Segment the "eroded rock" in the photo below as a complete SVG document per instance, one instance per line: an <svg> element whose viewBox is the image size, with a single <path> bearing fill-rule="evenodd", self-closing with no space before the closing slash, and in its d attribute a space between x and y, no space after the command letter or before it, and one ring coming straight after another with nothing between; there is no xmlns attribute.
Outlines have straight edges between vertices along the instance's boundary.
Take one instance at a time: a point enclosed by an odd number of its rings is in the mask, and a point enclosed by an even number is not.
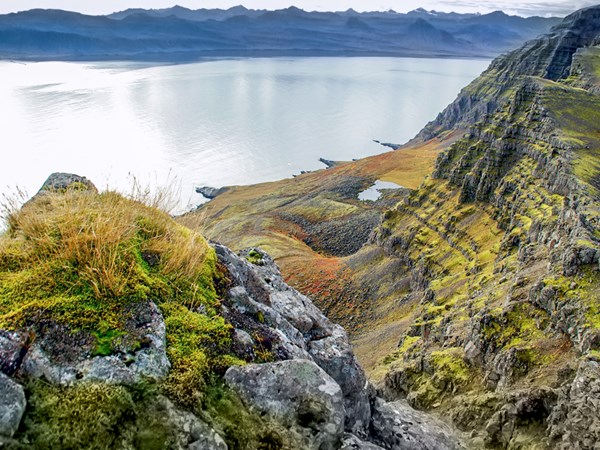
<svg viewBox="0 0 600 450"><path fill-rule="evenodd" d="M299 448L320 450L335 449L339 447L343 435L345 414L342 390L338 384L322 369L310 360L290 360L273 363L230 368L225 375L226 383L238 393L246 405L271 419L290 431Z"/></svg>

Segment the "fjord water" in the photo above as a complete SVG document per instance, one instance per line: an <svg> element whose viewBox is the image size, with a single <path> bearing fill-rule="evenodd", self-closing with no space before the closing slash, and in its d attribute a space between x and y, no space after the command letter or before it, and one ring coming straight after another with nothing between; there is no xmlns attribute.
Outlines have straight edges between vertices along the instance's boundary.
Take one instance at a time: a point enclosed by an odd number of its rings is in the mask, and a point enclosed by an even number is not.
<svg viewBox="0 0 600 450"><path fill-rule="evenodd" d="M389 151L372 140L402 144L410 139L489 64L487 60L388 58L266 58L205 61L191 64L161 65L117 62L87 63L44 62L38 63L0 62L0 138L3 160L0 166L0 181L2 194L18 186L33 194L51 171L63 171L85 175L99 186L127 190L134 176L141 184L163 184L174 178L180 187L184 207L202 201L192 188L199 185L217 186L255 183L289 177L302 171L324 168L317 159L348 160Z"/></svg>

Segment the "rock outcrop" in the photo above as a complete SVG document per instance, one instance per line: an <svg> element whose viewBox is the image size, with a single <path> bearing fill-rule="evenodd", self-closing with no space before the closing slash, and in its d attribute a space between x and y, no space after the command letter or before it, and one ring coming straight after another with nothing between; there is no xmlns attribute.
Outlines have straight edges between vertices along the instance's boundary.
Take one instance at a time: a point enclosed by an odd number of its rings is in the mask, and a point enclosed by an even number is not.
<svg viewBox="0 0 600 450"><path fill-rule="evenodd" d="M344 401L340 386L324 371L312 361L304 360L290 360L286 361L230 368L225 376L225 380L242 398L249 405L290 431L293 447L298 448L331 450L338 448L343 434L345 417Z"/></svg>
<svg viewBox="0 0 600 450"><path fill-rule="evenodd" d="M25 410L26 404L26 400L23 388L8 377L0 372L0 445L2 442L2 438L9 438L14 435L18 428Z"/></svg>
<svg viewBox="0 0 600 450"><path fill-rule="evenodd" d="M77 334L73 335L67 328L56 325L46 326L42 329L35 326L27 330L14 332L0 331L0 369L7 375L17 374L24 377L43 378L51 383L67 385L77 382L97 381L102 382L133 385L144 379L163 380L171 367L166 354L166 331L162 316L155 303L149 302L135 305L134 317L129 324L129 334L123 338L117 352L107 356L93 356L94 346L88 335ZM144 342L144 348L133 348L136 342ZM31 342L33 335L36 339Z"/></svg>
<svg viewBox="0 0 600 450"><path fill-rule="evenodd" d="M157 227L173 224L170 218L143 216L149 212L143 207L132 217L138 230L133 236L135 254L127 268L129 276L140 280L124 299L106 298L95 280L95 290L56 308L54 302L38 308L39 297L29 302L27 315L1 316L9 328L0 331L0 437L25 442L30 432L38 444L52 446L66 438L61 433L72 433L73 444L87 440L114 439L126 447L155 439L157 448L227 450L224 436L235 443L249 430L227 430L223 424L231 419L219 417L219 399L212 399L208 410L195 397L210 377L220 393L237 402L248 422L268 428L261 441L277 448L328 449L351 448L396 448L398 424L411 435L406 448L429 448L439 436L437 422L408 408L385 405L376 395L354 355L344 329L330 322L306 297L286 284L270 256L255 248L238 255L220 245L197 241L197 250L205 253L205 269L189 284L167 284L169 273L162 264L169 255L141 245L144 239L158 239ZM98 194L85 178L64 174L52 175L39 195L24 207L24 214L36 212L60 198L80 206L89 202L109 201L113 212L121 200L116 194ZM6 265L6 256L1 267L4 277L13 273L15 265ZM456 439L449 432L446 437L448 448L459 448ZM93 314L109 309L103 321ZM186 297L178 301L177 292L185 289ZM207 291L203 300L196 295L201 288ZM98 432L88 429L103 420ZM77 236L85 231L85 224L77 227ZM211 355L214 371L205 363ZM27 383L29 399L20 383ZM48 257L64 257L59 251ZM372 406L379 415L374 422ZM17 218L12 232L18 233ZM20 297L13 307L21 308ZM217 386L223 381L229 390ZM230 352L221 360L221 351ZM169 243L175 236L167 233Z"/></svg>

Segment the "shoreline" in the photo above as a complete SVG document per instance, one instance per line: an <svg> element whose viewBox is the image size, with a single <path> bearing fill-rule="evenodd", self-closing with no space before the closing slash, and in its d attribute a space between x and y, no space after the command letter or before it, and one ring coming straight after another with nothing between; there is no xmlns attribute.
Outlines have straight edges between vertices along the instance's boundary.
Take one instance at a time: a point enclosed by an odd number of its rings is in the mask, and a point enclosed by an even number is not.
<svg viewBox="0 0 600 450"><path fill-rule="evenodd" d="M71 62L75 63L96 62L131 62L177 64L186 64L225 60L250 59L303 58L386 58L468 60L492 60L496 55L478 55L421 53L417 52L357 52L347 53L334 51L328 52L294 51L263 51L229 52L210 54L203 52L184 52L147 53L131 55L118 54L108 55L0 55L0 62L20 64L27 63L52 62Z"/></svg>

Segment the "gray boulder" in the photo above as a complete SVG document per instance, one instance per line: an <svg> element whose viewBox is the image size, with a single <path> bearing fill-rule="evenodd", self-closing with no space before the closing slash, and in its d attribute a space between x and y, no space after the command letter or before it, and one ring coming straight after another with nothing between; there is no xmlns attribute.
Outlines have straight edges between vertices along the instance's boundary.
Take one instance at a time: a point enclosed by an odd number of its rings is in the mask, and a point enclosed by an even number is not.
<svg viewBox="0 0 600 450"><path fill-rule="evenodd" d="M455 450L464 449L460 442L447 425L431 416L415 410L404 402L400 401L385 404L382 400L377 400L373 409L373 415L371 427L374 441L386 449L403 450Z"/></svg>
<svg viewBox="0 0 600 450"><path fill-rule="evenodd" d="M169 424L169 428L174 434L176 438L176 443L173 447L177 450L226 450L229 448L219 434L208 425L192 413L177 408L171 401L164 397L159 397L158 401L166 422Z"/></svg>
<svg viewBox="0 0 600 450"><path fill-rule="evenodd" d="M296 448L326 450L339 448L343 436L345 412L342 391L338 384L322 369L310 360L289 360L280 362L229 368L224 379L230 387L239 394L245 404L287 430Z"/></svg>
<svg viewBox="0 0 600 450"><path fill-rule="evenodd" d="M96 381L132 385L146 378L160 380L166 377L171 366L166 353L166 329L162 315L153 301L136 305L136 324L130 324L130 336L146 343L145 348L133 351L128 344L121 344L114 355L90 357L90 347L72 348L73 354L66 358L60 353L63 343L54 336L39 336L26 353L19 368L19 373L25 376L36 378L44 378L54 384L69 384L79 381Z"/></svg>
<svg viewBox="0 0 600 450"><path fill-rule="evenodd" d="M346 334L341 326L335 326L332 335L326 338L309 342L309 352L315 362L329 374L340 386L344 395L344 401L346 412L346 429L354 433L364 433L368 427L371 417L370 403L366 376L356 360Z"/></svg>
<svg viewBox="0 0 600 450"><path fill-rule="evenodd" d="M5 375L0 372L0 437L12 437L18 429L20 423L26 407L26 400L23 388Z"/></svg>

